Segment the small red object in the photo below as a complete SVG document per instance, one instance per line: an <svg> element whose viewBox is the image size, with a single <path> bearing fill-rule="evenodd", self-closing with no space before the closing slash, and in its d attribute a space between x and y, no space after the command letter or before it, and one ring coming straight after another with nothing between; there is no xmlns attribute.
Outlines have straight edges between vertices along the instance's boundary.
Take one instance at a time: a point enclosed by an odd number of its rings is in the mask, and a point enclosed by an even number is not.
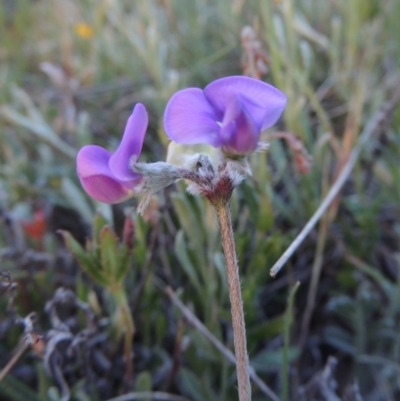
<svg viewBox="0 0 400 401"><path fill-rule="evenodd" d="M32 219L27 221L22 221L22 226L24 231L27 236L33 239L37 240L42 239L47 229L46 224L46 219L44 211L41 208L33 213Z"/></svg>

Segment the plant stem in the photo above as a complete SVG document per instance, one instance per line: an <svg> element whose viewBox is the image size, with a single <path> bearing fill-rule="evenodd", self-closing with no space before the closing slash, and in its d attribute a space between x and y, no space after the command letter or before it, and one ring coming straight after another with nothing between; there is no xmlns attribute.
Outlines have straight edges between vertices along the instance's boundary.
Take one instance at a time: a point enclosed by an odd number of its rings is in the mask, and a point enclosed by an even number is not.
<svg viewBox="0 0 400 401"><path fill-rule="evenodd" d="M124 344L125 373L126 381L126 385L128 388L131 386L133 377L133 356L132 345L134 333L135 332L133 320L126 295L125 290L121 288L118 292L113 293L118 307L118 313L121 315L123 324Z"/></svg>
<svg viewBox="0 0 400 401"><path fill-rule="evenodd" d="M294 300L297 290L300 284L298 280L290 291L287 303L287 308L284 317L284 341L283 352L282 375L282 397L283 401L289 401L289 358L290 336L290 331L293 320L293 308Z"/></svg>
<svg viewBox="0 0 400 401"><path fill-rule="evenodd" d="M202 322L198 319L188 307L183 304L173 290L169 287L165 288L158 283L157 285L166 292L169 297L174 304L182 313L188 322L195 328L221 352L225 357L229 361L233 364L236 364L236 362L234 354L206 328ZM249 374L251 379L266 396L273 401L280 401L279 397L266 385L256 373L254 369L250 365Z"/></svg>
<svg viewBox="0 0 400 401"><path fill-rule="evenodd" d="M251 388L249 374L249 365L246 341L246 334L242 298L240 284L239 272L235 248L234 237L229 206L229 201L214 203L220 225L222 244L226 261L226 266L231 307L232 320L237 371L239 398L240 401L251 401Z"/></svg>

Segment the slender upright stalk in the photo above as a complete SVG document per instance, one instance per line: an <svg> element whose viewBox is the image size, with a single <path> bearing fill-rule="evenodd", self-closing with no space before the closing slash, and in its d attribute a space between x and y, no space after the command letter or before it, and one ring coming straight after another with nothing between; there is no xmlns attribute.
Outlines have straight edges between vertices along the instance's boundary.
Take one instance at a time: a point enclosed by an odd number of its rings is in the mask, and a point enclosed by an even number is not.
<svg viewBox="0 0 400 401"><path fill-rule="evenodd" d="M124 345L125 372L126 380L126 385L128 388L132 385L133 375L133 355L132 346L133 338L135 330L133 320L129 306L127 297L124 289L120 289L119 291L114 293L114 296L117 304L118 312L116 312L120 314L123 325Z"/></svg>
<svg viewBox="0 0 400 401"><path fill-rule="evenodd" d="M289 401L289 357L290 335L290 331L293 320L293 308L294 300L297 290L300 285L300 281L297 281L290 291L287 303L287 308L284 317L284 332L283 330L284 338L283 354L282 373L282 397L283 401Z"/></svg>
<svg viewBox="0 0 400 401"><path fill-rule="evenodd" d="M240 284L239 272L237 260L229 205L229 201L218 202L213 204L216 210L219 222L221 233L222 244L225 256L231 309L237 372L239 397L239 401L251 401L251 388L249 374L249 365L246 338L246 334L242 298Z"/></svg>
<svg viewBox="0 0 400 401"><path fill-rule="evenodd" d="M25 351L29 348L30 345L28 341L26 341L26 337L24 337L23 341L21 341L18 345L14 354L10 360L7 364L0 372L0 382L2 381L11 370L21 357Z"/></svg>

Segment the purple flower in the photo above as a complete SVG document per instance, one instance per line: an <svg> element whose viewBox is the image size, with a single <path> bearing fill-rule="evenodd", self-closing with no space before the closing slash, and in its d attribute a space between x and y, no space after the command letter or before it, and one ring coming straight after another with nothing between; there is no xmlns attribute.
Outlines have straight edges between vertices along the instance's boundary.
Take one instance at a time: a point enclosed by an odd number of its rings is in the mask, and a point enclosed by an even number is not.
<svg viewBox="0 0 400 401"><path fill-rule="evenodd" d="M257 148L260 132L265 129L270 127L278 120L286 105L286 96L273 86L258 80L242 76L233 76L216 80L208 85L204 90L196 88L190 88L182 90L173 95L167 105L164 117L165 130L170 139L178 143L187 144L196 144L205 143L221 149L226 153L236 155L245 155L251 153Z"/></svg>
<svg viewBox="0 0 400 401"><path fill-rule="evenodd" d="M142 146L148 123L148 117L146 109L142 104L138 103L135 107L132 114L129 118L126 125L123 137L119 146L113 154L101 147L96 145L87 145L80 150L77 156L77 170L79 178L83 187L88 194L95 199L107 203L118 203L123 201L132 196L142 180L142 175L132 171L129 164L136 162L142 150Z"/></svg>

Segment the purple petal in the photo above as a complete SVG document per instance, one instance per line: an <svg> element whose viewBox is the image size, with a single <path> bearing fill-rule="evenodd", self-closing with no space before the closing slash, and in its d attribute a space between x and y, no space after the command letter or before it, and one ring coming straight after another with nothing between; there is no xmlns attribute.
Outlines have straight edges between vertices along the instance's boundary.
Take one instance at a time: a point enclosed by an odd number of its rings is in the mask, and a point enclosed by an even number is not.
<svg viewBox="0 0 400 401"><path fill-rule="evenodd" d="M111 156L111 153L105 149L99 146L95 145L87 145L82 148L78 153L77 158L77 170L79 177L86 178L95 175L103 175L111 177L109 178L114 178L109 168L109 160Z"/></svg>
<svg viewBox="0 0 400 401"><path fill-rule="evenodd" d="M242 155L253 152L257 146L260 131L255 125L251 117L243 107L239 96L235 94L231 94L227 100L225 113L221 129L221 137L224 143L222 148L229 153L240 154Z"/></svg>
<svg viewBox="0 0 400 401"><path fill-rule="evenodd" d="M242 155L253 152L256 148L258 143L260 131L255 125L250 115L243 109L238 117L236 121L236 132L234 137L230 141L229 145L237 151L235 152Z"/></svg>
<svg viewBox="0 0 400 401"><path fill-rule="evenodd" d="M225 110L222 121L220 133L221 138L224 145L225 146L232 140L236 133L237 127L236 120L241 112L241 104L238 96L234 93L230 93L227 97L225 106Z"/></svg>
<svg viewBox="0 0 400 401"><path fill-rule="evenodd" d="M137 175L130 169L130 161L132 158L135 162L138 159L141 152L144 139L148 124L148 115L146 109L142 104L138 103L135 107L132 114L129 118L126 125L123 137L119 146L110 158L109 163L110 170L118 180L127 181L134 179Z"/></svg>
<svg viewBox="0 0 400 401"><path fill-rule="evenodd" d="M222 121L222 127L224 127L230 123L230 122L235 121L238 116L240 115L242 107L241 103L240 98L236 93L232 92L231 91L225 100L225 108Z"/></svg>
<svg viewBox="0 0 400 401"><path fill-rule="evenodd" d="M221 139L219 135L220 128L216 121L220 121L223 114L217 115L213 108L204 96L203 91L197 88L189 88L177 92L168 102L164 116L164 124L165 130L169 138L177 143L192 144L206 143L216 147L221 146Z"/></svg>
<svg viewBox="0 0 400 401"><path fill-rule="evenodd" d="M101 175L96 175L85 178L80 178L81 183L86 192L92 197L97 200L106 203L112 204L121 202L132 196L133 192L132 190L124 186L117 181L107 176Z"/></svg>
<svg viewBox="0 0 400 401"><path fill-rule="evenodd" d="M233 76L217 80L209 84L204 90L205 96L220 113L224 113L226 108L226 100L232 92L236 93L240 96L245 108L251 117L255 124L260 130L265 129L273 125L278 119L284 110L287 100L285 95L280 91L274 87L266 83L249 77L239 76Z"/></svg>
<svg viewBox="0 0 400 401"><path fill-rule="evenodd" d="M82 148L77 155L77 171L82 185L87 193L93 198L106 203L116 203L121 202L131 195L136 185L142 180L140 174L135 174L134 179L128 182L121 182L116 179L109 168L109 162L111 155L107 150L99 146L93 145L89 145Z"/></svg>

